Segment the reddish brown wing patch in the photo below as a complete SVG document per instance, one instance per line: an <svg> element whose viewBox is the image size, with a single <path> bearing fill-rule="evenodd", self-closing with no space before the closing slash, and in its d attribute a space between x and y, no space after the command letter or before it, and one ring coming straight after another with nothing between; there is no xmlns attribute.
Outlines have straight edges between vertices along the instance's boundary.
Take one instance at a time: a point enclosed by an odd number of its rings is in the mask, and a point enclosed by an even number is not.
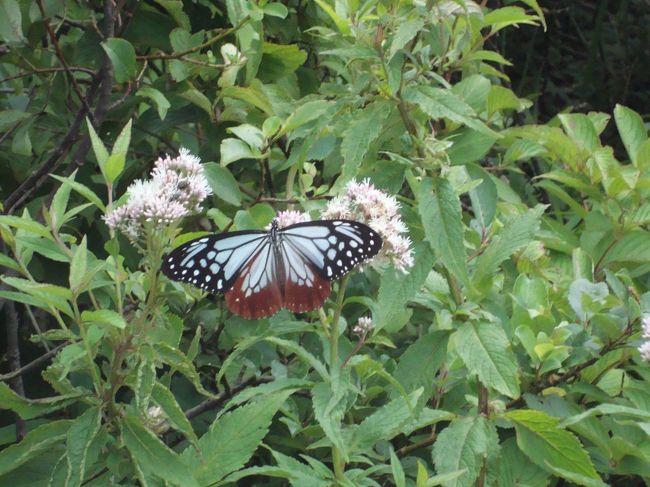
<svg viewBox="0 0 650 487"><path fill-rule="evenodd" d="M255 261L259 256L259 254L249 260L236 279L229 291L225 293L225 299L229 310L235 314L248 319L256 319L270 316L278 312L282 306L282 292L275 276L270 276L269 281L256 292L252 292L244 286L247 276L251 273L251 269Z"/></svg>
<svg viewBox="0 0 650 487"><path fill-rule="evenodd" d="M320 278L312 268L314 278L310 286L304 284L300 285L287 278L284 285L284 295L283 306L294 313L303 312L312 310L321 306L330 294L330 283L324 279Z"/></svg>

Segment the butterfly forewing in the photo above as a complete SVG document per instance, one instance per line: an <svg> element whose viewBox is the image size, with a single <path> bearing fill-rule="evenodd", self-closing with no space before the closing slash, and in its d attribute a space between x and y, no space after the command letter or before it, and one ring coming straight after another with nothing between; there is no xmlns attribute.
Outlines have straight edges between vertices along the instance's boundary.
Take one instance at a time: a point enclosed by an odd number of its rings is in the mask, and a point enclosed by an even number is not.
<svg viewBox="0 0 650 487"><path fill-rule="evenodd" d="M163 259L162 272L168 277L173 280L189 283L208 292L215 293L223 293L231 287L243 267L248 261L265 242L269 240L267 232L257 231L243 231L207 236L192 240L176 248Z"/></svg>
<svg viewBox="0 0 650 487"><path fill-rule="evenodd" d="M329 281L336 280L364 261L375 256L381 248L383 243L381 237L373 230L362 223L345 220L333 220L329 221L303 222L284 228L279 232L283 242L287 243L312 264L321 277Z"/></svg>
<svg viewBox="0 0 650 487"><path fill-rule="evenodd" d="M242 231L199 238L182 245L165 257L162 268L163 273L174 280L186 282L212 293L224 293L228 307L232 312L247 318L258 318L272 315L283 307L295 312L304 312L321 306L330 293L330 281L340 278L354 267L377 254L383 245L380 236L366 225L357 222L344 220L332 220L299 223L279 230L275 221L270 232Z"/></svg>

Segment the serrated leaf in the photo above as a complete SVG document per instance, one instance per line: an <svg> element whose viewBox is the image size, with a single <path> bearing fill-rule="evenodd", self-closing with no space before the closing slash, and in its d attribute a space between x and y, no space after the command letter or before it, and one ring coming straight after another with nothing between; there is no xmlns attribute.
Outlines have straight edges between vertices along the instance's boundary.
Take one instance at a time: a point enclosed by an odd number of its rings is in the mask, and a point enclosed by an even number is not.
<svg viewBox="0 0 650 487"><path fill-rule="evenodd" d="M68 466L68 474L66 480L65 487L79 487L84 479L87 466L86 463L87 455L91 444L100 430L101 426L101 411L99 407L93 407L88 409L72 423L67 433L66 446L67 444L66 458Z"/></svg>
<svg viewBox="0 0 650 487"><path fill-rule="evenodd" d="M480 471L484 458L491 454L497 454L499 440L494 425L485 418L481 417L474 417L455 420L439 434L433 449L433 459L436 465L436 472L441 475L452 474L465 469L465 473L450 480L445 483L445 487L468 487L473 485Z"/></svg>
<svg viewBox="0 0 650 487"><path fill-rule="evenodd" d="M221 416L212 424L208 432L199 439L199 448L202 454L202 459L197 455L193 448L187 448L183 454L183 458L195 473L201 485L209 485L240 469L250 459L265 436L273 418L276 413L290 395L292 391L285 391L272 395L266 396L263 400L248 404Z"/></svg>
<svg viewBox="0 0 650 487"><path fill-rule="evenodd" d="M420 388L409 394L408 398L399 397L378 408L369 416L364 419L354 431L351 442L350 451L361 452L371 450L376 443L383 440L389 440L401 433L403 428L412 417L414 413L414 408L424 389Z"/></svg>
<svg viewBox="0 0 650 487"><path fill-rule="evenodd" d="M539 204L536 208L529 210L524 214L516 217L507 222L504 227L490 242L483 253L478 257L476 265L476 270L473 277L476 286L479 287L487 280L491 279L501 263L507 259L518 250L524 247L533 240L541 222L541 217L546 207Z"/></svg>
<svg viewBox="0 0 650 487"><path fill-rule="evenodd" d="M104 325L108 325L119 329L123 329L126 327L126 323L122 315L114 311L107 309L103 309L101 310L84 310L81 314L82 321L89 323L96 323Z"/></svg>
<svg viewBox="0 0 650 487"><path fill-rule="evenodd" d="M400 23L393 36L388 53L387 62L389 62L398 51L406 46L422 29L424 25L424 20L418 17L417 19L409 20Z"/></svg>
<svg viewBox="0 0 650 487"><path fill-rule="evenodd" d="M157 355L158 360L172 367L189 379L198 391L207 396L212 396L212 394L203 387L200 376L191 360L179 349L172 347L165 343L157 343L152 346Z"/></svg>
<svg viewBox="0 0 650 487"><path fill-rule="evenodd" d="M622 140L629 158L632 163L636 166L638 165L637 156L640 147L648 138L646 129L642 117L635 111L622 105L617 104L614 110L614 117L619 134Z"/></svg>
<svg viewBox="0 0 650 487"><path fill-rule="evenodd" d="M0 409L13 411L23 419L27 420L45 415L63 408L80 400L83 395L79 393L31 400L18 395L4 382L0 382Z"/></svg>
<svg viewBox="0 0 650 487"><path fill-rule="evenodd" d="M357 113L354 120L345 131L341 144L341 154L343 158L343 164L342 177L343 181L347 181L357 176L357 172L372 143L380 136L384 122L390 113L391 109L389 104L382 102L373 102Z"/></svg>
<svg viewBox="0 0 650 487"><path fill-rule="evenodd" d="M50 231L43 225L31 219L26 215L21 217L10 215L0 215L0 225L4 225L18 229L49 239L53 238Z"/></svg>
<svg viewBox="0 0 650 487"><path fill-rule="evenodd" d="M385 329L390 333L396 333L408 320L409 314L405 313L406 304L414 297L424 284L434 262L434 254L428 245L419 245L416 249L414 264L407 274L392 267L382 276L381 283L376 303L373 307L373 318L376 330Z"/></svg>
<svg viewBox="0 0 650 487"><path fill-rule="evenodd" d="M424 229L426 240L430 243L438 258L456 278L463 282L468 282L464 244L464 237L461 208L459 199L448 180L441 178L435 178L431 181L426 181L422 184L420 202L418 207Z"/></svg>
<svg viewBox="0 0 650 487"><path fill-rule="evenodd" d="M601 265L602 266L615 262L642 263L650 262L650 233L644 230L639 229L630 232L624 235L619 241L615 243L603 258Z"/></svg>
<svg viewBox="0 0 650 487"><path fill-rule="evenodd" d="M423 397L429 398L432 392L435 375L445 360L446 356L449 334L444 331L437 331L421 336L404 351L401 355L393 376L404 388L408 393L421 387L424 391Z"/></svg>
<svg viewBox="0 0 650 487"><path fill-rule="evenodd" d="M563 428L575 424L589 417L601 415L607 415L633 418L640 421L646 422L650 422L650 412L627 406L605 403L589 409L579 414L565 418L557 426Z"/></svg>
<svg viewBox="0 0 650 487"><path fill-rule="evenodd" d="M457 351L463 360L470 373L478 375L479 380L485 385L512 398L516 398L520 395L517 363L506 334L498 324L490 322L465 322L454 335Z"/></svg>
<svg viewBox="0 0 650 487"><path fill-rule="evenodd" d="M571 433L558 427L558 420L540 411L530 410L518 410L505 413L504 418L514 422L517 438L517 443L520 449L529 457L531 461L545 470L557 473L564 471L591 479L600 480L588 455L576 437ZM575 481L575 479L564 477L570 480Z"/></svg>
<svg viewBox="0 0 650 487"><path fill-rule="evenodd" d="M26 462L32 460L45 452L54 445L61 443L65 439L67 432L73 421L65 420L60 420L47 423L39 426L27 434L20 443L8 447L0 452L0 475L3 475L14 470Z"/></svg>
<svg viewBox="0 0 650 487"><path fill-rule="evenodd" d="M167 420L174 428L182 433L190 440L194 442L199 441L193 429L191 424L171 391L159 382L155 382L153 388L151 397L156 404L161 407Z"/></svg>
<svg viewBox="0 0 650 487"><path fill-rule="evenodd" d="M345 388L339 384L338 390L332 390L332 385L328 383L322 382L312 388L312 405L315 417L324 433L332 444L338 448L344 458L348 458L348 445L344 442L342 432L342 419L349 406Z"/></svg>
<svg viewBox="0 0 650 487"><path fill-rule="evenodd" d="M183 487L198 487L194 472L183 459L167 446L153 433L144 426L140 420L127 414L121 421L121 435L125 445L134 460L146 475L155 476L173 484Z"/></svg>
<svg viewBox="0 0 650 487"><path fill-rule="evenodd" d="M112 62L115 79L118 83L124 83L135 77L137 73L137 67L135 50L132 44L124 38L110 38L100 44Z"/></svg>

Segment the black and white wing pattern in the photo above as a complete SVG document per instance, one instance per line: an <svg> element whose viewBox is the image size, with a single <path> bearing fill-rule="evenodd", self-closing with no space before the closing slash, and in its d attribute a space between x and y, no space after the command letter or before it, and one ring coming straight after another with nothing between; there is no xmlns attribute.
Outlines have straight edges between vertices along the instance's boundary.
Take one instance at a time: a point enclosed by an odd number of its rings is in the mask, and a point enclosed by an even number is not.
<svg viewBox="0 0 650 487"><path fill-rule="evenodd" d="M247 318L258 318L272 315L283 307L295 312L307 311L321 306L330 294L330 282L341 277L362 262L376 255L382 247L382 240L376 232L364 224L346 220L303 222L280 229L274 219L270 232L244 231L202 237L186 243L175 249L163 261L162 272L171 279L192 284L208 292L224 294L229 309L234 313Z"/></svg>

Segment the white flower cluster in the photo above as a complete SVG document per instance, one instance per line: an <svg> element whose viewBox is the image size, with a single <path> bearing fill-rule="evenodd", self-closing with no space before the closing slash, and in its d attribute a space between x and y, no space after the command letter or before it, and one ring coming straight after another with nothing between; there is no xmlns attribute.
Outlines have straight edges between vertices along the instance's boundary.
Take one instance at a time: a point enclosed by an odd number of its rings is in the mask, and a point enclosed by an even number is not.
<svg viewBox="0 0 650 487"><path fill-rule="evenodd" d="M397 268L404 272L413 265L413 258L410 237L401 235L408 231L398 212L400 206L395 197L375 188L367 179L360 183L355 181L348 183L344 194L329 201L326 209L321 216L325 219L346 219L359 221L366 224L379 233L383 240L383 246L377 258L389 262Z"/></svg>
<svg viewBox="0 0 650 487"><path fill-rule="evenodd" d="M641 355L642 359L646 361L650 361L650 316L645 316L642 322L643 334L641 336L647 340L641 345L640 345L638 349Z"/></svg>
<svg viewBox="0 0 650 487"><path fill-rule="evenodd" d="M352 333L359 335L365 335L369 333L374 328L374 324L371 317L359 317L357 325L353 326Z"/></svg>
<svg viewBox="0 0 650 487"><path fill-rule="evenodd" d="M310 214L292 210L285 210L277 213L276 218L279 228L283 228L294 224L303 222L310 221L309 215ZM271 225L267 225L267 229L270 229Z"/></svg>
<svg viewBox="0 0 650 487"><path fill-rule="evenodd" d="M149 180L137 180L127 188L128 199L125 204L112 210L104 216L105 223L112 229L122 231L131 241L136 242L143 236L144 225L149 222L158 225L167 225L177 221L183 217L200 212L202 202L211 192L199 159L183 148L175 159L167 156L156 161Z"/></svg>

